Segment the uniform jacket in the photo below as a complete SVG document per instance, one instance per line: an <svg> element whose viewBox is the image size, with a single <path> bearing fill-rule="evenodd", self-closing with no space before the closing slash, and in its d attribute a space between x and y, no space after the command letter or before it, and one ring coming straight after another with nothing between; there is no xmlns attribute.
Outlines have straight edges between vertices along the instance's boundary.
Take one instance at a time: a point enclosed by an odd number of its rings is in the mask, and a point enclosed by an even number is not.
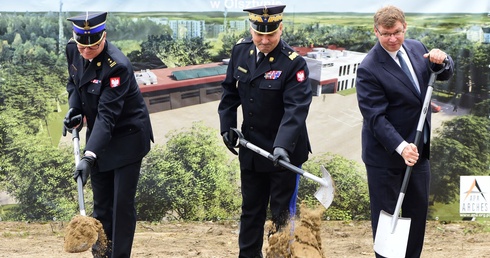
<svg viewBox="0 0 490 258"><path fill-rule="evenodd" d="M395 150L403 140L409 143L415 142L416 130L423 103L424 97L427 91L431 72L428 66L428 59L424 58L422 54L429 53L428 49L419 41L406 39L403 44L417 76L421 91L420 95L414 87L409 78L400 67L378 42L360 64L357 73L357 94L360 110L363 116L362 141L362 157L365 164L374 166L396 168L406 167L403 158ZM418 147L419 153L423 157L429 158L431 112L427 112L426 121L429 131L429 140L424 144L422 138ZM449 57L450 67L437 76L437 80L447 80L453 75L453 60ZM436 71L442 68L442 66L433 64L432 70Z"/></svg>
<svg viewBox="0 0 490 258"><path fill-rule="evenodd" d="M149 114L133 72L130 62L119 49L107 41L104 49L90 64L84 73L84 60L78 50L75 41L70 41L66 47L66 52L68 63L69 79L67 85L67 89L69 96L69 107L81 110L86 121L87 129L85 149L94 152L97 156L97 163L100 171L111 170L132 163L141 159L150 151L150 142L153 138Z"/></svg>
<svg viewBox="0 0 490 258"><path fill-rule="evenodd" d="M261 148L272 153L274 147L281 147L287 149L292 164L299 165L306 161L311 148L309 142L305 120L306 120L312 98L311 84L308 77L309 73L305 60L299 56L291 47L281 40L276 48L268 54L256 69L256 47L249 37L241 41L233 48L225 79L222 83L223 93L218 109L220 120L221 133L229 131L230 127L237 127L237 108L241 105L243 116L241 130L247 140ZM279 169L274 167L271 161L243 147L240 147L239 158L242 167L259 171L275 171Z"/></svg>

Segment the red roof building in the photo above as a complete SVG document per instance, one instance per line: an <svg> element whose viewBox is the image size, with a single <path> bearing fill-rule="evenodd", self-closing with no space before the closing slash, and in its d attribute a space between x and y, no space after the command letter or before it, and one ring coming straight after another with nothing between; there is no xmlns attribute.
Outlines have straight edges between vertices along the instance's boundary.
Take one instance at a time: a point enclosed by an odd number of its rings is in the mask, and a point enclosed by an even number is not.
<svg viewBox="0 0 490 258"><path fill-rule="evenodd" d="M152 78L147 80L138 80L144 99L150 113L158 112L193 105L219 100L222 92L221 83L225 77L227 64L220 62L182 67L157 69L135 72L136 78L143 77ZM144 74L149 72L149 75Z"/></svg>

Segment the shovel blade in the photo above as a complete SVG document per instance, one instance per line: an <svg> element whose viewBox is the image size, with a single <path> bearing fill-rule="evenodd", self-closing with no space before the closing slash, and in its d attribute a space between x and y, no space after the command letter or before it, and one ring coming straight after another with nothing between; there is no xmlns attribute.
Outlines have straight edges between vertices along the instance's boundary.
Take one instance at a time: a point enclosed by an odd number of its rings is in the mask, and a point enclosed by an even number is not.
<svg viewBox="0 0 490 258"><path fill-rule="evenodd" d="M333 202L335 189L334 182L331 176L324 166L321 166L322 178L323 182L318 189L314 195L317 200L327 209L328 209L332 202Z"/></svg>
<svg viewBox="0 0 490 258"><path fill-rule="evenodd" d="M392 220L395 218L391 215L384 211L381 211L380 214L375 238L374 247L374 251L380 255L390 258L404 258L408 242L411 220L410 218L397 218L397 222L394 230L392 233Z"/></svg>

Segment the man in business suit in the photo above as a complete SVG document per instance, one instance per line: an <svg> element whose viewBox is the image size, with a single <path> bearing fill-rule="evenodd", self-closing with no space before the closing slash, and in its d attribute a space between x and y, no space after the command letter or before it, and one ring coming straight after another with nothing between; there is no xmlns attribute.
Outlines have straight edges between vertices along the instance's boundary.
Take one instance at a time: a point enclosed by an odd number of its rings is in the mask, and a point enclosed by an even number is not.
<svg viewBox="0 0 490 258"><path fill-rule="evenodd" d="M241 40L233 48L225 79L222 83L223 93L219 106L220 126L224 142L231 151L236 144L237 138L229 128L237 127L237 109L241 104L243 115L242 132L247 140L265 150L273 152L276 164L278 158L299 166L308 159L310 148L306 125L306 120L312 98L312 93L306 61L281 39L283 27L282 16L285 5L267 5L246 9L249 14L251 38ZM244 147L240 147L239 155L241 174L242 210L240 221L239 246L239 258L257 258L262 256L264 225L269 204L273 222L278 230L285 226L289 218L295 214L297 191L299 176L292 172L276 166L269 160Z"/></svg>
<svg viewBox="0 0 490 258"><path fill-rule="evenodd" d="M387 6L378 10L374 16L374 32L379 40L359 66L357 73L357 90L358 104L363 117L362 140L362 156L367 172L370 197L373 238L376 234L380 210L393 214L403 179L406 166L414 166L402 208L402 215L411 219L411 224L406 257L420 257L423 245L428 204L430 172L429 157L431 113L427 113L423 133L424 137L418 146L414 145L416 130L431 73L427 66L430 60L433 69L438 70L445 67L444 71L438 75L437 80L447 80L453 75L453 62L450 56L438 49L428 50L421 42L404 38L407 27L403 11L393 6ZM400 65L406 65L409 70L406 74ZM443 66L445 59L448 65Z"/></svg>
<svg viewBox="0 0 490 258"><path fill-rule="evenodd" d="M94 257L130 257L136 224L135 197L142 159L149 151L153 135L148 111L135 78L131 63L118 48L107 41L105 28L107 12L93 13L88 12L68 19L73 25L73 37L66 46L69 77L67 85L69 109L64 121L65 126L69 131L79 126L72 118L80 114L86 119L87 133L84 154L74 172L74 178L81 176L84 185L91 175L94 206L93 217L101 222L109 242L106 252L101 251L99 242L93 248Z"/></svg>

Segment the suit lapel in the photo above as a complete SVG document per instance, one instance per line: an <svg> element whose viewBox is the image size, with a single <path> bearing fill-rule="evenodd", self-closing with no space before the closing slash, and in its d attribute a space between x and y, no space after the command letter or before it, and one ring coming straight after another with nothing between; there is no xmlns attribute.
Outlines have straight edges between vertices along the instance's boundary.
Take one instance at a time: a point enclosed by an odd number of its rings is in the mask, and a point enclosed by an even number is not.
<svg viewBox="0 0 490 258"><path fill-rule="evenodd" d="M79 57L75 65L77 69L77 75L79 79L79 88L82 84L81 83L83 75L84 75L84 59L80 54Z"/></svg>
<svg viewBox="0 0 490 258"><path fill-rule="evenodd" d="M420 77L424 70L422 69L427 69L426 65L426 61L423 57L418 55L413 52L412 53L412 49L404 44L403 45L411 62L418 81L420 90L420 94L419 95L422 100L427 90L427 85L423 85L423 81Z"/></svg>
<svg viewBox="0 0 490 258"><path fill-rule="evenodd" d="M81 79L80 86L82 86L89 82L96 77L96 72L94 68L92 63L91 63L84 73Z"/></svg>
<svg viewBox="0 0 490 258"><path fill-rule="evenodd" d="M263 61L260 63L258 67L256 67L252 75L252 80L253 80L258 77L262 76L267 72L271 70L271 65L277 61L278 60L278 56L280 53L281 46L281 42L275 49L266 56L265 56Z"/></svg>
<svg viewBox="0 0 490 258"><path fill-rule="evenodd" d="M420 95L411 81L396 62L393 59L386 50L383 49L379 42L377 44L377 52L379 52L379 61L384 69L391 74L400 81L402 85L412 92L415 96L421 99ZM410 59L412 63L413 59ZM411 56L408 57L411 58ZM412 65L413 67L413 62Z"/></svg>
<svg viewBox="0 0 490 258"><path fill-rule="evenodd" d="M81 76L80 86L84 85L97 77L97 70L101 69L101 65L104 57L105 55L103 51L101 54L100 54L94 59L92 61L83 74L82 78Z"/></svg>
<svg viewBox="0 0 490 258"><path fill-rule="evenodd" d="M252 79L254 79L258 77L263 75L264 74L268 71L271 70L271 66L269 60L269 59L271 55L272 54L268 54L256 69L256 71L255 71Z"/></svg>
<svg viewBox="0 0 490 258"><path fill-rule="evenodd" d="M251 44L251 45L248 50L248 58L246 62L247 65L251 75L253 75L256 69L256 48L254 44Z"/></svg>

